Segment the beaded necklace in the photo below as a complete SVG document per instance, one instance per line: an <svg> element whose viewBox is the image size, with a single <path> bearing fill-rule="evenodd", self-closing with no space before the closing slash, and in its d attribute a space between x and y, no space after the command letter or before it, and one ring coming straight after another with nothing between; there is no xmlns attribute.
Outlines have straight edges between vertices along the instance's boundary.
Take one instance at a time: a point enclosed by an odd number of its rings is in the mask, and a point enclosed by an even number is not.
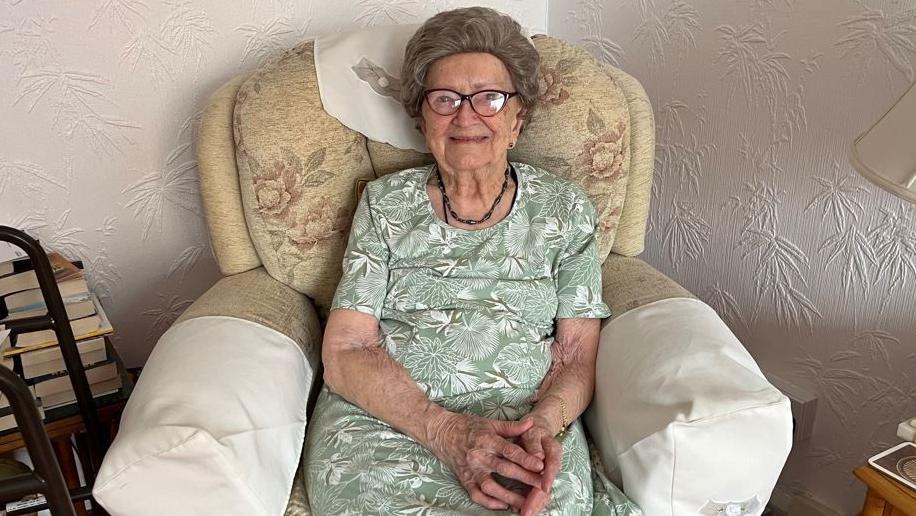
<svg viewBox="0 0 916 516"><path fill-rule="evenodd" d="M477 220L461 218L452 208L451 203L446 193L445 186L438 167L436 164L436 171L439 189L443 200L443 211L446 218L445 222L448 223L448 216L451 215L453 219L462 223L470 225L476 225L485 222L491 217L504 195L508 187L511 169L508 163L505 171L504 180L500 192L489 210L484 214L482 218Z"/></svg>

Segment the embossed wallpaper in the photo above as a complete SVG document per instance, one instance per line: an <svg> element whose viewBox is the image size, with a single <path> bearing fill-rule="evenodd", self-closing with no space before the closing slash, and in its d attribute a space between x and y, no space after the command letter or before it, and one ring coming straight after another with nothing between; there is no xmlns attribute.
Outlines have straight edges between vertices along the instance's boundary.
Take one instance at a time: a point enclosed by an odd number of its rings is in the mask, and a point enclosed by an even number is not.
<svg viewBox="0 0 916 516"><path fill-rule="evenodd" d="M897 442L896 423L916 413L916 209L859 177L847 160L848 144L882 115L916 78L916 1L834 0L549 0L549 32L581 44L597 56L628 71L643 83L654 105L657 123L657 169L645 259L689 288L717 310L767 371L816 393L820 401L813 438L795 447L780 484L785 491L803 491L843 514L853 514L860 508L864 490L850 473L869 456Z"/></svg>
<svg viewBox="0 0 916 516"><path fill-rule="evenodd" d="M464 5L487 5L505 11L536 32L546 31L546 1L370 0L322 1L266 0L233 3L214 0L97 0L63 1L0 0L0 224L24 228L39 236L43 244L85 264L90 285L99 296L116 329L115 344L127 365L142 365L159 336L186 307L220 277L210 251L198 193L194 141L198 120L209 96L218 86L312 35L373 25L419 22L438 11Z"/></svg>
<svg viewBox="0 0 916 516"><path fill-rule="evenodd" d="M853 513L863 492L849 471L871 454L895 442L895 424L916 411L916 210L856 176L846 157L848 143L888 108L916 77L916 0L519 0L485 1L351 0L330 2L279 0L227 3L214 0L86 0L81 2L0 0L0 223L30 229L49 247L84 261L92 287L101 297L117 331L116 344L127 364L141 365L161 332L219 276L210 255L199 202L193 144L198 118L208 95L229 78L254 67L310 35L371 25L419 21L440 9L477 3L501 8L532 28L577 42L602 59L628 70L644 84L654 105L658 124L657 175L645 258L715 307L767 371L818 393L819 407L814 437L795 448L780 486L787 491L804 491L845 514Z"/></svg>

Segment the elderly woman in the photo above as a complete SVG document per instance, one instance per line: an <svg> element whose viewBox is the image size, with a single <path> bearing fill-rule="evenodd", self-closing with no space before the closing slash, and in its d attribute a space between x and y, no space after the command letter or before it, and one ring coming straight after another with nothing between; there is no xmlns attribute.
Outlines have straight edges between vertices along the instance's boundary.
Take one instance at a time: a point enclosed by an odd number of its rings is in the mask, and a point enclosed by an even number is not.
<svg viewBox="0 0 916 516"><path fill-rule="evenodd" d="M443 12L429 19L408 42L402 73L402 101L426 140L436 164L385 176L368 184L358 206L323 342L324 386L316 406L306 442L308 495L315 514L476 514L507 509L525 514L639 514L614 486L590 470L586 441L577 419L592 399L600 319L610 314L601 297L600 269L596 254L594 209L579 188L540 169L506 160L538 95L538 53L513 19L482 7Z"/></svg>

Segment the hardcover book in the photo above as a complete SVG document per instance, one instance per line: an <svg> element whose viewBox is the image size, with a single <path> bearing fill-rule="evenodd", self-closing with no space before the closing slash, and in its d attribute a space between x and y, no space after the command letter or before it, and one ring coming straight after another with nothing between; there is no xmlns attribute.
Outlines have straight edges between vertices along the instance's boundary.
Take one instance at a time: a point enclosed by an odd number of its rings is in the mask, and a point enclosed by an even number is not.
<svg viewBox="0 0 916 516"><path fill-rule="evenodd" d="M30 260L26 259L10 262L5 267L6 271L12 268L12 272L0 277L0 296L5 296L20 291L39 288L38 280ZM47 255L56 281L59 282L82 277L82 270L74 263L67 260L58 253L52 252Z"/></svg>
<svg viewBox="0 0 916 516"><path fill-rule="evenodd" d="M113 329L97 297L93 295L92 299L95 307L95 315L70 321L71 329L74 335L75 340L81 340L113 333ZM40 331L24 333L17 336L12 348L6 351L4 356L8 357L34 350L58 345L56 334L53 330L42 330Z"/></svg>

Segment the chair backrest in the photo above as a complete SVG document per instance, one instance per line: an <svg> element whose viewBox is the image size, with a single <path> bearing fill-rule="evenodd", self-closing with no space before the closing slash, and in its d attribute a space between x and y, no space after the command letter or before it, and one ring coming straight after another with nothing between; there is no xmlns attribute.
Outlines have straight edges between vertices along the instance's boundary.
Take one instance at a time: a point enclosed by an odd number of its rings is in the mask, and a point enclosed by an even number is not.
<svg viewBox="0 0 916 516"><path fill-rule="evenodd" d="M363 135L342 125L322 109L314 65L312 42L305 42L253 73L232 79L212 96L203 117L199 133L198 152L201 189L214 254L223 274L235 274L263 265L271 276L312 298L322 311L327 309L340 276L341 260L356 200L356 184L395 171L431 162L431 156L367 140ZM548 36L536 36L533 41L541 56L539 102L509 159L534 165L578 182L590 197L599 215L599 255L603 261L611 251L630 257L642 253L654 162L654 127L651 106L639 82L618 69L597 62L583 50Z"/></svg>

